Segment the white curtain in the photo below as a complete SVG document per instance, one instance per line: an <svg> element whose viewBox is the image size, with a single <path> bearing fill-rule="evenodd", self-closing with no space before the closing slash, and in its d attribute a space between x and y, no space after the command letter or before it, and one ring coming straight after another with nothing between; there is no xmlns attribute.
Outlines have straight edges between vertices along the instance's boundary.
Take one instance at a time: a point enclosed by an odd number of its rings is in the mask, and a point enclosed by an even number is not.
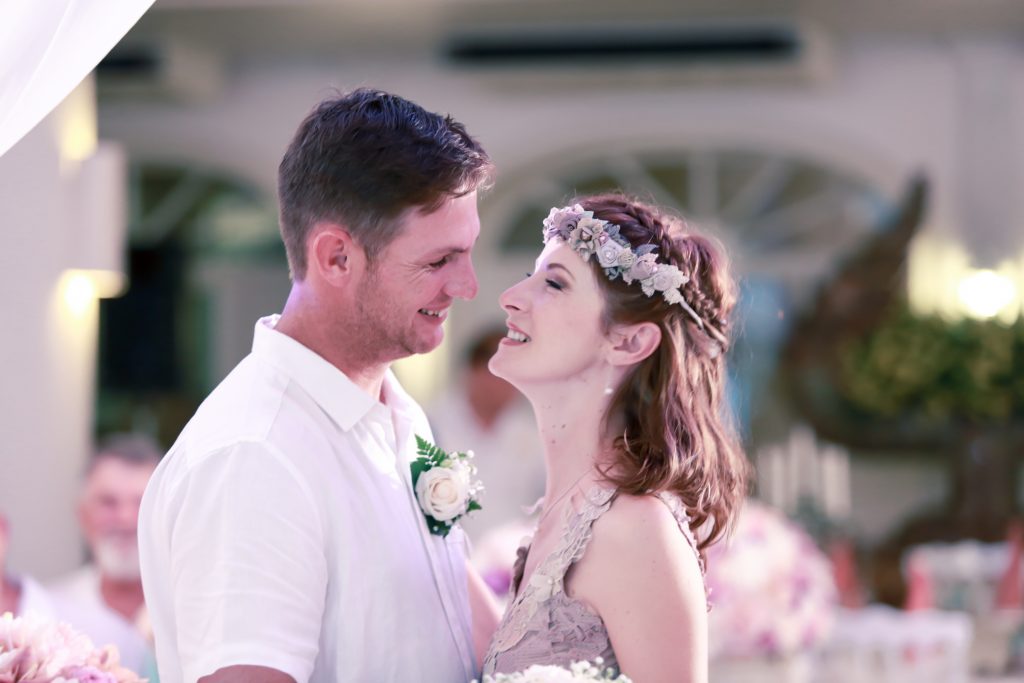
<svg viewBox="0 0 1024 683"><path fill-rule="evenodd" d="M0 157L4 154L67 96L96 66L148 9L155 0L0 0Z"/></svg>

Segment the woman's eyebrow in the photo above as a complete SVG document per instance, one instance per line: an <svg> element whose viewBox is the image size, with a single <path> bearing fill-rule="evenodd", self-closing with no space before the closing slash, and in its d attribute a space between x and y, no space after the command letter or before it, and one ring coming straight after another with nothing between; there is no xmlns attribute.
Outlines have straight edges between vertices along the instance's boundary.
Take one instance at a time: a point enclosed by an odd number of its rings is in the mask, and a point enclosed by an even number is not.
<svg viewBox="0 0 1024 683"><path fill-rule="evenodd" d="M556 263L549 263L547 266L547 270L558 269L564 272L569 278L573 280L575 279L573 275L569 269L563 265L559 263L555 262Z"/></svg>

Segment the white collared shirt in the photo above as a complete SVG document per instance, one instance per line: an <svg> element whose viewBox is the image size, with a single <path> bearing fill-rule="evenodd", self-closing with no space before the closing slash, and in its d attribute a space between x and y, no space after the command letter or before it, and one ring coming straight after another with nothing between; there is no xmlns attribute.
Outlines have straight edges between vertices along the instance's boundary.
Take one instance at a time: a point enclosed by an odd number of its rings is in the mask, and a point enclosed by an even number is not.
<svg viewBox="0 0 1024 683"><path fill-rule="evenodd" d="M415 455L415 434L433 440L423 412L388 372L383 388L384 404L369 396L327 361L293 339L273 330L276 315L257 322L253 350L204 402L157 469L143 498L139 527L144 589L153 625L161 683L192 682L223 667L239 664L268 666L291 675L298 683L348 681L456 682L474 679L475 671L465 571L465 539L458 526L444 539L429 533L411 487L409 463Z"/></svg>

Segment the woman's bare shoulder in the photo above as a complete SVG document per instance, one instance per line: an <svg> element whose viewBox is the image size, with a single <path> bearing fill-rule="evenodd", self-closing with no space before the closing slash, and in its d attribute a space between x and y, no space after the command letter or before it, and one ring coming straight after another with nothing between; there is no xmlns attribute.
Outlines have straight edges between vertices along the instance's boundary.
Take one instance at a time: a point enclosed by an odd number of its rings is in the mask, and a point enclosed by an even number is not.
<svg viewBox="0 0 1024 683"><path fill-rule="evenodd" d="M589 560L587 570L601 581L613 581L626 576L635 576L639 573L663 577L683 575L687 578L700 579L700 570L698 561L670 508L655 495L618 495L608 510L595 522L589 546L584 560Z"/></svg>

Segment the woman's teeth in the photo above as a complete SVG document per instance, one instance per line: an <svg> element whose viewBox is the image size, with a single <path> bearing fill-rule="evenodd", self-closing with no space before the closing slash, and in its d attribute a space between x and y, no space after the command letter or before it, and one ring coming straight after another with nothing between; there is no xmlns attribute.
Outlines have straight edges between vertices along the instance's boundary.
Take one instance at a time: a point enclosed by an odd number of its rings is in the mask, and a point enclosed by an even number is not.
<svg viewBox="0 0 1024 683"><path fill-rule="evenodd" d="M506 337L518 342L529 342L531 339L524 334L514 330L510 329L507 332Z"/></svg>

